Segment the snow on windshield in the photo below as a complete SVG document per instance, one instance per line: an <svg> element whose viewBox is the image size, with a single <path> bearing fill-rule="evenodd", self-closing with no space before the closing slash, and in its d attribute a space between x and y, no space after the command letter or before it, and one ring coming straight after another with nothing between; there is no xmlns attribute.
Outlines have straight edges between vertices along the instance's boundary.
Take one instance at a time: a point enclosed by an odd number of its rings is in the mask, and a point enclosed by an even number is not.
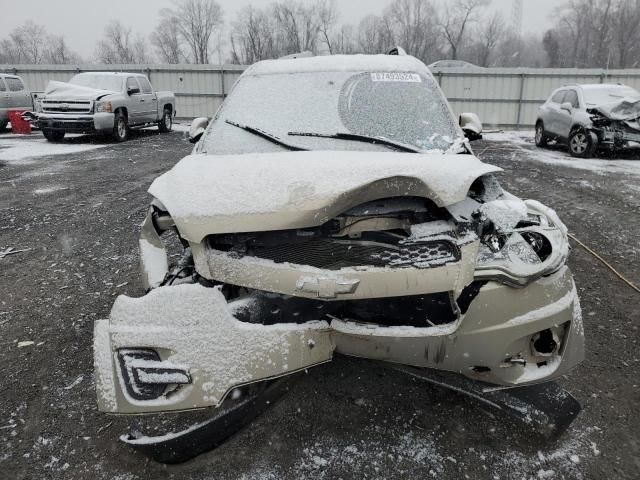
<svg viewBox="0 0 640 480"><path fill-rule="evenodd" d="M346 133L382 138L428 151L449 149L458 136L458 130L452 115L434 80L416 73L404 72L338 72L289 73L246 76L237 84L209 130L204 142L204 150L209 153L230 154L279 151L281 147L226 123L227 120L267 132L290 144L312 150L387 150L387 147L348 140L288 135L294 131L327 135Z"/></svg>
<svg viewBox="0 0 640 480"><path fill-rule="evenodd" d="M588 89L584 89L584 95L586 103L593 105L599 105L606 104L621 100L628 97L633 97L635 98L640 97L640 93L631 87L621 86L612 86L610 87Z"/></svg>
<svg viewBox="0 0 640 480"><path fill-rule="evenodd" d="M76 85L88 87L100 90L105 90L118 92L122 90L122 78L114 75L88 74L80 74L73 77L69 82Z"/></svg>

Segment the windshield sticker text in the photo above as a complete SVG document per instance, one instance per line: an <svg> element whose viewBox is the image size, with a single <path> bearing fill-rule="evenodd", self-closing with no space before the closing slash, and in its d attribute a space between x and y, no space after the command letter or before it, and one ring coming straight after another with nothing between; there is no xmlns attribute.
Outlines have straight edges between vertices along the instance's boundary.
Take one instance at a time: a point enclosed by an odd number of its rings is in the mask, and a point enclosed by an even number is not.
<svg viewBox="0 0 640 480"><path fill-rule="evenodd" d="M420 75L414 73L388 72L381 73L371 73L371 80L374 82L400 82L421 83L422 81Z"/></svg>

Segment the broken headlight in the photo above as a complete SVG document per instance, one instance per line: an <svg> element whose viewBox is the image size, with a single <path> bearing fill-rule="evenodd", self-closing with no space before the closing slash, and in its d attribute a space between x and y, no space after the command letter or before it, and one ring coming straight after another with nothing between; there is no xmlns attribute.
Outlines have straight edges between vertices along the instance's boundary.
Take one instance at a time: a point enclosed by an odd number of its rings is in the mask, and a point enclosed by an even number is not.
<svg viewBox="0 0 640 480"><path fill-rule="evenodd" d="M554 272L563 266L568 255L568 241L565 228L554 212L535 202L529 202L530 211L528 217L510 232L500 233L492 233L483 237L478 254L476 268L476 278L489 280L494 280L514 286L524 286L540 277Z"/></svg>

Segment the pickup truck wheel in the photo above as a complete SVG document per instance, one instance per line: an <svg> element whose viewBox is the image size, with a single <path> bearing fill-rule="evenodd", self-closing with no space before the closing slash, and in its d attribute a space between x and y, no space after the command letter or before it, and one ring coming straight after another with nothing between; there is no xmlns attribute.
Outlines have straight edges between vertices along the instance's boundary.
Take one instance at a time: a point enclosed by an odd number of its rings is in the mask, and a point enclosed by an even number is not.
<svg viewBox="0 0 640 480"><path fill-rule="evenodd" d="M9 121L0 121L0 132L4 132L7 126L8 122Z"/></svg>
<svg viewBox="0 0 640 480"><path fill-rule="evenodd" d="M159 131L162 133L166 133L172 131L172 112L168 109L164 109L162 117L158 124Z"/></svg>
<svg viewBox="0 0 640 480"><path fill-rule="evenodd" d="M65 131L47 129L43 129L42 131L45 138L50 142L58 142L62 141L65 135Z"/></svg>
<svg viewBox="0 0 640 480"><path fill-rule="evenodd" d="M597 147L597 137L590 132L582 128L578 128L570 133L568 145L570 154L576 158L591 158L595 152Z"/></svg>
<svg viewBox="0 0 640 480"><path fill-rule="evenodd" d="M122 112L118 112L115 116L114 125L112 136L116 142L123 142L127 140L129 135L129 130L126 116Z"/></svg>

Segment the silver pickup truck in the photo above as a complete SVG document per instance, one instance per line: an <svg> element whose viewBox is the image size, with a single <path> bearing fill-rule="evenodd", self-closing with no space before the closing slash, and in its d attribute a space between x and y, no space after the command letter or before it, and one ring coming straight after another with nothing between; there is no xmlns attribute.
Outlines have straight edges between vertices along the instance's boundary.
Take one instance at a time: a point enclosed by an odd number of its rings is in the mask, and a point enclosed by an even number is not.
<svg viewBox="0 0 640 480"><path fill-rule="evenodd" d="M54 142L62 141L66 133L89 133L110 134L118 143L128 139L129 129L157 125L162 133L170 131L176 114L175 105L175 95L171 92L155 92L146 76L140 74L117 72L91 72L77 74L68 82L50 81L44 94L36 106L37 111L32 118L34 122L42 131L47 140Z"/></svg>

